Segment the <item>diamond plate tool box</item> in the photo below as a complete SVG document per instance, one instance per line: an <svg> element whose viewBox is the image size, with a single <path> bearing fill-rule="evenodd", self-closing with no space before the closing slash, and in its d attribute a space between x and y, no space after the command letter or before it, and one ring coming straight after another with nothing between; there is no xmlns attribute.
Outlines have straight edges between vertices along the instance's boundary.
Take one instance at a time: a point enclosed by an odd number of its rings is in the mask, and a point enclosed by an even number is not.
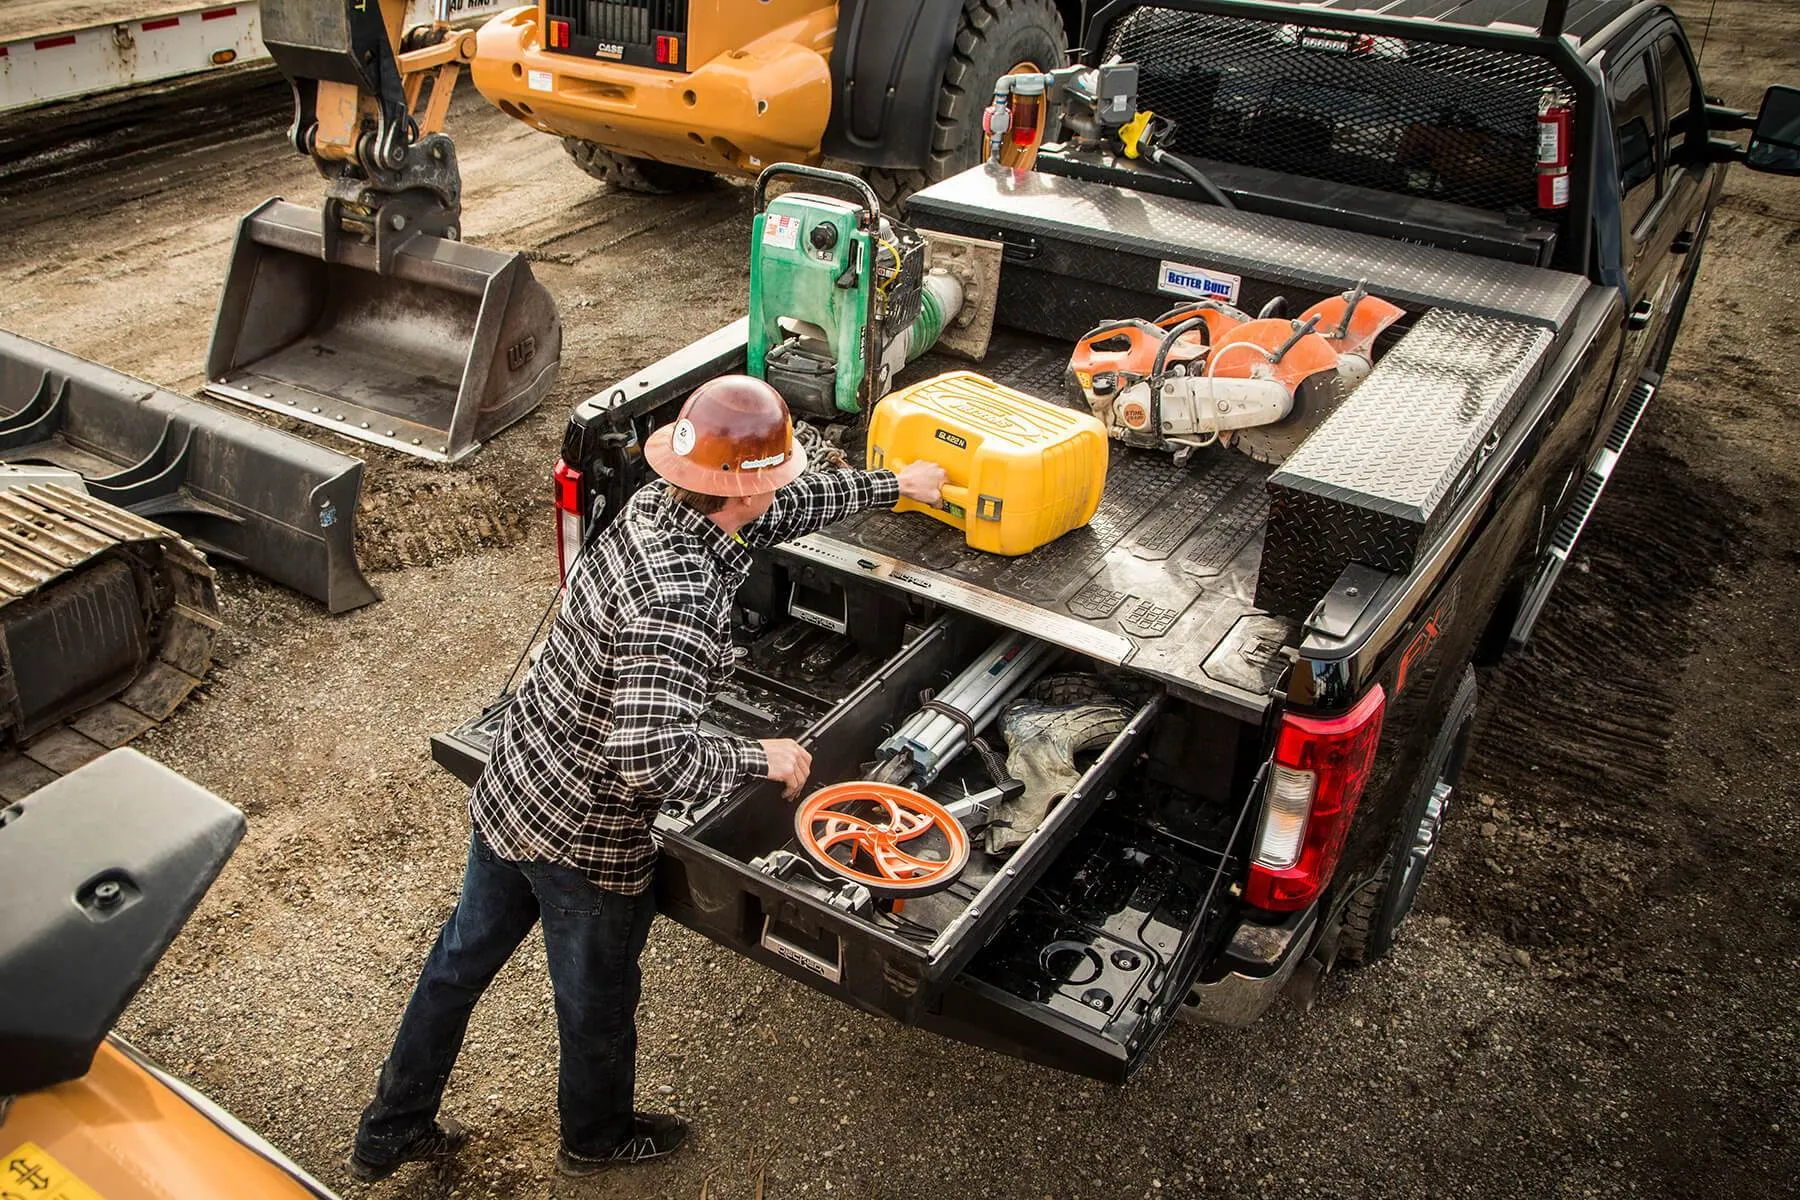
<svg viewBox="0 0 1800 1200"><path fill-rule="evenodd" d="M1153 316L1187 299L1211 297L1255 313L1280 298L1290 313L1358 285L1406 309L1408 316L1383 337L1373 374L1267 479L1270 513L1256 593L1258 609L1303 620L1350 562L1404 574L1429 545L1532 388L1591 284L1580 276L1116 187L1090 180L1038 173L1015 182L972 169L917 194L911 202L911 219L925 227L1000 241L1007 247L999 300L1012 325L1072 342L1104 319Z"/></svg>

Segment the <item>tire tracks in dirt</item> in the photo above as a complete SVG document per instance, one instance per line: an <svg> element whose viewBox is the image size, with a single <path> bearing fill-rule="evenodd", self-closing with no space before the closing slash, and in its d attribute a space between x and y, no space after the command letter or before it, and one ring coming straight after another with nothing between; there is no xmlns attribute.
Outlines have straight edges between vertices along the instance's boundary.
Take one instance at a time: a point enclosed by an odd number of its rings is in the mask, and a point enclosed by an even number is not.
<svg viewBox="0 0 1800 1200"><path fill-rule="evenodd" d="M1484 787L1530 795L1547 805L1582 802L1603 805L1621 793L1656 787L1666 777L1668 748L1680 692L1672 686L1672 665L1695 645L1688 611L1721 570L1740 564L1748 501L1697 475L1664 447L1666 415L1659 413L1644 432L1649 436L1622 459L1616 477L1561 580L1550 611L1524 654L1490 678L1482 723L1475 767Z"/></svg>

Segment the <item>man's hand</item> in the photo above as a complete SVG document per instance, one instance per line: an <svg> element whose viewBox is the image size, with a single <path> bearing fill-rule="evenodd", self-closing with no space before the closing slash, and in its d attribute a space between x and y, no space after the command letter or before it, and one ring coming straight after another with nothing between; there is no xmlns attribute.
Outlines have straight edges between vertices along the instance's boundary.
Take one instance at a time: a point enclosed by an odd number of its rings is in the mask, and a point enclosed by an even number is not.
<svg viewBox="0 0 1800 1200"><path fill-rule="evenodd" d="M810 753L791 738L760 741L769 765L765 777L783 783L783 798L792 799L798 796L809 775L812 759Z"/></svg>
<svg viewBox="0 0 1800 1200"><path fill-rule="evenodd" d="M897 473L901 495L906 498L934 506L941 502L941 490L947 479L947 471L936 463L921 460L905 464Z"/></svg>

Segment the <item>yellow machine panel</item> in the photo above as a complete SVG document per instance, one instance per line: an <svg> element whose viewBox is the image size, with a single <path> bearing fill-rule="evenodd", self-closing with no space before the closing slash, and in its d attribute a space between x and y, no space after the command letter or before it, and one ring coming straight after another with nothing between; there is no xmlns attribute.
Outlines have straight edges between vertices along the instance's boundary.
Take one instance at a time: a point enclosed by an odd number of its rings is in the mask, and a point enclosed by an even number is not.
<svg viewBox="0 0 1800 1200"><path fill-rule="evenodd" d="M752 179L770 162L816 163L832 102L830 59L837 27L837 5L816 0L777 0L751 4L741 0L696 0L687 7L690 35L685 52L687 70L676 71L572 54L545 47L541 12L535 7L511 9L481 27L469 75L482 95L508 115L542 131L586 141L620 154Z"/></svg>
<svg viewBox="0 0 1800 1200"><path fill-rule="evenodd" d="M902 498L894 511L920 511L962 529L971 548L1009 556L1027 553L1090 521L1101 501L1108 461L1108 440L1104 427L1093 416L1056 406L1002 385L972 371L949 372L890 395L876 407L869 427L868 466L895 468L923 458L941 464L948 473L944 509Z"/></svg>
<svg viewBox="0 0 1800 1200"><path fill-rule="evenodd" d="M0 1196L21 1195L46 1200L317 1200L334 1195L206 1100L142 1060L135 1051L111 1038L102 1043L86 1076L18 1097L0 1125Z"/></svg>

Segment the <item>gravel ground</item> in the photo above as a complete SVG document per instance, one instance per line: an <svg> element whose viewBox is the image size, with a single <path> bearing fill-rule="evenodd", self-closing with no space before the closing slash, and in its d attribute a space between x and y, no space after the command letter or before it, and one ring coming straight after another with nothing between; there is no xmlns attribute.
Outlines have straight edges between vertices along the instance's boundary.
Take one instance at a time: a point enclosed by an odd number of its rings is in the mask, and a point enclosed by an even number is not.
<svg viewBox="0 0 1800 1200"><path fill-rule="evenodd" d="M893 1197L926 1193L1065 1198L1187 1195L1612 1196L1793 1194L1800 1091L1793 996L1800 987L1800 889L1786 856L1796 841L1795 583L1800 561L1793 355L1800 272L1800 193L1792 183L1734 171L1669 381L1527 656L1484 682L1482 737L1464 808L1400 948L1379 967L1327 979L1309 1012L1282 1003L1249 1032L1178 1026L1125 1090L1077 1080L860 1015L659 919L646 956L639 1100L693 1116L695 1142L670 1162L580 1184L555 1177L555 1027L541 945L528 943L479 1007L446 1104L477 1136L454 1166L412 1167L372 1190L348 1181L341 1159L426 947L454 901L467 839L462 789L429 762L424 739L466 716L500 687L554 580L546 476L570 402L729 319L743 304L746 194L728 186L678 200L604 196L545 139L464 98L455 113L472 241L529 249L568 326L562 380L549 403L457 470L356 447L371 462L358 542L385 600L335 620L295 594L225 569L219 666L205 689L139 747L243 807L251 825L237 856L120 1024L124 1034L215 1097L346 1196ZM310 202L318 180L282 143L279 93L245 104L231 129L141 152L122 145L110 170L6 196L0 236L0 324L176 388L194 388L236 217L273 191ZM1722 0L1705 57L1709 88L1751 107L1760 83L1799 79L1800 15L1788 6Z"/></svg>

